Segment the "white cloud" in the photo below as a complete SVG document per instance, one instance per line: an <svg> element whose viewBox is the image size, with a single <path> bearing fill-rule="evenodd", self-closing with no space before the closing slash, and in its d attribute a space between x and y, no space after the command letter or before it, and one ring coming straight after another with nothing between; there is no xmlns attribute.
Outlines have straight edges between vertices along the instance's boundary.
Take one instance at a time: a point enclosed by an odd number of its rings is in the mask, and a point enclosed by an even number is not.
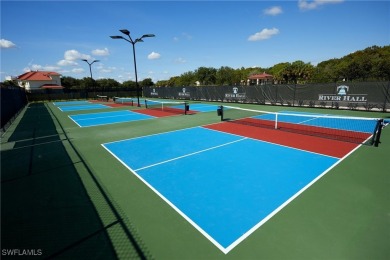
<svg viewBox="0 0 390 260"><path fill-rule="evenodd" d="M85 70L82 68L75 68L71 70L73 71L71 72L76 73L83 73Z"/></svg>
<svg viewBox="0 0 390 260"><path fill-rule="evenodd" d="M305 0L299 0L298 3L298 7L302 10L311 10L316 9L320 6L328 4L336 4L344 2L344 0L311 0L313 1Z"/></svg>
<svg viewBox="0 0 390 260"><path fill-rule="evenodd" d="M185 32L183 32L180 36L176 36L172 39L177 42L178 41L182 40L182 39L190 41L193 38L192 35L189 34Z"/></svg>
<svg viewBox="0 0 390 260"><path fill-rule="evenodd" d="M274 6L272 7L271 7L267 9L266 9L262 12L266 15L270 15L275 16L280 14L284 12L283 11L281 7L279 6Z"/></svg>
<svg viewBox="0 0 390 260"><path fill-rule="evenodd" d="M56 71L60 69L60 67L48 65L47 65L43 67L43 70L48 71Z"/></svg>
<svg viewBox="0 0 390 260"><path fill-rule="evenodd" d="M64 59L61 60L57 62L57 65L60 66L76 66L79 64L75 61L79 60L84 59L91 59L91 56L86 54L83 54L76 50L66 50L64 54Z"/></svg>
<svg viewBox="0 0 390 260"><path fill-rule="evenodd" d="M153 52L148 55L148 59L152 60L157 59L159 59L161 56L159 53Z"/></svg>
<svg viewBox="0 0 390 260"><path fill-rule="evenodd" d="M184 58L180 57L174 60L176 61L173 62L178 63L186 63L187 62Z"/></svg>
<svg viewBox="0 0 390 260"><path fill-rule="evenodd" d="M102 67L97 68L99 69L99 72L106 73L110 73L116 70L116 67L108 67L106 68Z"/></svg>
<svg viewBox="0 0 390 260"><path fill-rule="evenodd" d="M0 39L0 48L13 48L17 46L12 42L8 40L2 39Z"/></svg>
<svg viewBox="0 0 390 260"><path fill-rule="evenodd" d="M96 49L92 51L92 54L96 56L107 56L109 55L109 51L108 48L103 48L105 49Z"/></svg>
<svg viewBox="0 0 390 260"><path fill-rule="evenodd" d="M248 41L257 41L266 40L270 38L275 35L279 34L279 29L275 28L269 29L265 28L265 29L250 36L249 35Z"/></svg>
<svg viewBox="0 0 390 260"><path fill-rule="evenodd" d="M78 65L78 63L74 61L68 60L61 60L57 62L57 65L62 66L73 66Z"/></svg>
<svg viewBox="0 0 390 260"><path fill-rule="evenodd" d="M64 56L65 60L72 61L74 61L80 59L91 59L91 56L86 54L83 54L79 52L76 50L67 50L64 54Z"/></svg>
<svg viewBox="0 0 390 260"><path fill-rule="evenodd" d="M56 66L54 66L48 65L44 66L37 64L29 64L29 66L24 68L23 70L24 72L33 71L58 71L60 68Z"/></svg>

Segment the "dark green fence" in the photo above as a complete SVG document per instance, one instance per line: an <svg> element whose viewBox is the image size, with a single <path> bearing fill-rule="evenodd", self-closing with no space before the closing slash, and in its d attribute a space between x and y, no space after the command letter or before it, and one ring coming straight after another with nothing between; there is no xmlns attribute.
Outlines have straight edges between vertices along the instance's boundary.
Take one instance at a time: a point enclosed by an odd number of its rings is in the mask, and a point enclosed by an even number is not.
<svg viewBox="0 0 390 260"><path fill-rule="evenodd" d="M0 88L1 98L1 132L2 130L2 133L18 114L24 106L28 103L27 100L25 91L21 88L2 88L4 87Z"/></svg>
<svg viewBox="0 0 390 260"><path fill-rule="evenodd" d="M143 93L145 97L194 100L249 103L294 106L321 107L327 108L360 109L378 111L390 111L390 82L346 82L343 83L308 84L302 85L293 84L291 85L270 85L232 86L196 86L174 87L144 87Z"/></svg>

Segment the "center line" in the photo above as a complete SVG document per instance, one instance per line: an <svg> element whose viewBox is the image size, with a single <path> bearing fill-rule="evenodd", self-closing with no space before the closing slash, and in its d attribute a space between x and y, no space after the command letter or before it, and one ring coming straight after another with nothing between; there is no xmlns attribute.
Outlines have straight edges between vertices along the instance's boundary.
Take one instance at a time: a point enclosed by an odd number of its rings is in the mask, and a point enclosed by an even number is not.
<svg viewBox="0 0 390 260"><path fill-rule="evenodd" d="M225 146L248 139L247 137L240 139L230 142L220 145L209 148L195 152L181 156L164 161L147 166L136 169L133 171L138 171L153 167L159 165L170 162L176 160L180 159L194 155L211 150L219 148Z"/></svg>

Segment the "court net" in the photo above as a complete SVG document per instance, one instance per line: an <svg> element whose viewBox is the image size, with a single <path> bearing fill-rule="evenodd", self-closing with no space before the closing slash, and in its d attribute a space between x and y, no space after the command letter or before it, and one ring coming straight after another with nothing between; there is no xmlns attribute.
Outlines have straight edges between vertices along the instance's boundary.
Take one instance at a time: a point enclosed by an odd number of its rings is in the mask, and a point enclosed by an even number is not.
<svg viewBox="0 0 390 260"><path fill-rule="evenodd" d="M114 97L113 99L114 103L119 104L127 105L132 106L134 105L134 101L133 98L129 97Z"/></svg>
<svg viewBox="0 0 390 260"><path fill-rule="evenodd" d="M96 98L98 101L103 101L107 102L108 100L108 96L104 95L97 95Z"/></svg>
<svg viewBox="0 0 390 260"><path fill-rule="evenodd" d="M147 100L146 98L145 102L145 106L147 109L151 109L161 111L167 112L175 114L186 114L189 109L189 105L185 102L165 101Z"/></svg>
<svg viewBox="0 0 390 260"><path fill-rule="evenodd" d="M265 128L274 129L308 135L362 144L378 145L381 131L384 119L327 115L310 113L288 112L272 112L249 109L227 106L221 106L218 112L221 117L221 120L233 123Z"/></svg>

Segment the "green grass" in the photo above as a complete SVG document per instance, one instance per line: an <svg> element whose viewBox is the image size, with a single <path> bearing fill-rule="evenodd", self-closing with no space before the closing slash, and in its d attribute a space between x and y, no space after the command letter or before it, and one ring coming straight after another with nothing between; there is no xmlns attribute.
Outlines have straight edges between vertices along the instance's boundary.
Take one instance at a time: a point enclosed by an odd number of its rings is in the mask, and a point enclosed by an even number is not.
<svg viewBox="0 0 390 260"><path fill-rule="evenodd" d="M163 259L390 259L390 208L389 203L390 165L386 160L390 152L390 129L383 129L382 143L379 147L363 146L349 156L226 255L211 243L174 210L102 147L103 143L219 122L219 117L213 112L179 116L85 128L78 127L67 115L90 112L88 111L64 113L60 111L50 103L38 103L29 105L3 137L1 154L2 166L2 248L42 248L45 257L49 256L110 259L148 258ZM383 113L251 105L239 105L250 108L272 111L289 110L371 117L390 117ZM129 108L114 108L110 111Z"/></svg>

